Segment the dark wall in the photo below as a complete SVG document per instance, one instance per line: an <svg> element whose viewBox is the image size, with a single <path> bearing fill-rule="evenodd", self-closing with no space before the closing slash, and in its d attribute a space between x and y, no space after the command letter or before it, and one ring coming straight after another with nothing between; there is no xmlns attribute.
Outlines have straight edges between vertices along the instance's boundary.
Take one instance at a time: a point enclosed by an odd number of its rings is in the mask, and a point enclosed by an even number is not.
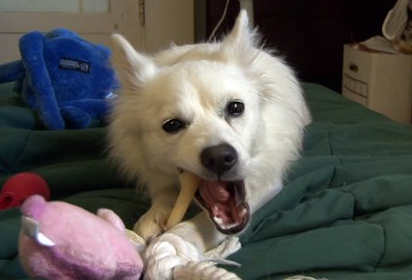
<svg viewBox="0 0 412 280"><path fill-rule="evenodd" d="M341 92L341 86L343 51L343 44L362 41L376 35L381 35L381 28L387 12L394 6L397 0L254 0L255 24L262 34L266 46L276 49L296 71L301 80L319 83ZM226 0L208 0L206 6L206 35L210 34L222 14ZM220 29L217 36L220 36L231 28L239 10L239 3L235 0L231 0L227 16Z"/></svg>

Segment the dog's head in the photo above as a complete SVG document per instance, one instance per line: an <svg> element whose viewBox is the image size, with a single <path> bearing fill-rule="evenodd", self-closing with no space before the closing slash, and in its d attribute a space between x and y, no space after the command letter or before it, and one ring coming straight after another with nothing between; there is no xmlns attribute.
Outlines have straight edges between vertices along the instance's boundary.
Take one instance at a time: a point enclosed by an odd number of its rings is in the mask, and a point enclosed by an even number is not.
<svg viewBox="0 0 412 280"><path fill-rule="evenodd" d="M268 61L275 63L270 67L279 67L279 78L290 81L270 81L271 73L266 73L264 60L273 58L255 47L255 33L248 28L248 20L245 12L241 12L231 33L219 43L192 45L172 48L153 57L136 52L126 40L119 35L114 35L115 49L115 63L123 86L123 90L117 102L110 127L111 150L127 174L137 176L146 181L176 180L179 171L187 170L201 177L201 182L196 196L197 200L210 215L218 230L227 234L236 233L244 229L248 222L252 203L252 208L261 202L248 201L251 192L255 191L248 180L252 173L257 170L254 175L262 184L269 184L258 178L260 173L267 177L279 175L284 171L266 167L267 163L258 159L272 156L276 149L281 158L276 166L283 166L296 155L300 141L301 124L291 144L283 139L290 132L289 125L298 121L281 121L288 118L295 118L289 113L292 102L280 101L272 97L272 91L289 83L295 83L291 71L278 60ZM272 140L267 138L276 135L267 128L272 121L276 123L272 129L278 128L282 139ZM297 91L296 96L301 94L296 84L292 89L285 87L284 91ZM262 196L270 195L272 191L262 191ZM287 145L294 146L288 150ZM285 134L280 133L287 130Z"/></svg>

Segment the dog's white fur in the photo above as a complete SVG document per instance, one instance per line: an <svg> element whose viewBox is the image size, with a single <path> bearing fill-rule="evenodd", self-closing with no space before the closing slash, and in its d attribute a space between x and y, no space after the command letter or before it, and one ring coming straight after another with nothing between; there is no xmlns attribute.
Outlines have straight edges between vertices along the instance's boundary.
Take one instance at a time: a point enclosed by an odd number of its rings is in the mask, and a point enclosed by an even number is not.
<svg viewBox="0 0 412 280"><path fill-rule="evenodd" d="M221 42L176 46L151 56L136 52L121 35L114 35L114 63L123 87L116 103L109 127L110 153L129 178L137 181L147 189L152 200L152 208L135 224L135 230L146 240L163 232L163 226L174 204L178 191L178 168L186 169L208 180L217 179L201 165L200 154L204 148L222 143L230 143L238 153L238 164L233 172L223 175L223 180L245 180L246 196L252 214L282 189L282 180L289 166L299 155L305 125L310 122L310 114L306 106L299 84L290 68L280 59L257 47L255 32L250 29L246 12L241 11L233 29ZM215 246L224 239L224 235L218 232L206 213L202 213L193 219L182 223L171 231L191 242L202 252ZM227 102L240 99L246 106L242 116L235 118L225 118L224 110ZM188 125L178 133L168 134L161 128L165 121L174 118L184 120Z"/></svg>

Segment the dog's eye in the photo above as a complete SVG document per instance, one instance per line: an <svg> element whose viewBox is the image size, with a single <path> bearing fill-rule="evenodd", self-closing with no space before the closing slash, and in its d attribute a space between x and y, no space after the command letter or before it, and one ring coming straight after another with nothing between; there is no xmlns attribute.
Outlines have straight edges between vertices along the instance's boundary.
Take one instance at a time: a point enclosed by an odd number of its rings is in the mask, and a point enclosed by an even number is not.
<svg viewBox="0 0 412 280"><path fill-rule="evenodd" d="M242 102L238 101L230 101L226 106L226 112L227 116L232 117L238 117L242 115L244 111L244 105Z"/></svg>
<svg viewBox="0 0 412 280"><path fill-rule="evenodd" d="M175 133L185 128L186 126L185 122L181 121L183 120L175 119L172 119L165 121L162 126L163 130L168 133Z"/></svg>

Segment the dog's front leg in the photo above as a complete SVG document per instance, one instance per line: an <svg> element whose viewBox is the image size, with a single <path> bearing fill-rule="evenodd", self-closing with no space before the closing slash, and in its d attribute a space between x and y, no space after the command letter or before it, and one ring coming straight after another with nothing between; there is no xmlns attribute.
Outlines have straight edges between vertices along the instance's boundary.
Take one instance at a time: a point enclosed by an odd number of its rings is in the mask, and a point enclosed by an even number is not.
<svg viewBox="0 0 412 280"><path fill-rule="evenodd" d="M140 218L134 226L133 230L139 235L146 241L149 241L153 238L159 235L165 231L165 225L168 218L172 209L177 198L178 194L177 188L174 187L173 183L166 183L160 184L160 182L153 182L152 184L148 184L148 188L151 198L151 206L149 210L143 215Z"/></svg>

